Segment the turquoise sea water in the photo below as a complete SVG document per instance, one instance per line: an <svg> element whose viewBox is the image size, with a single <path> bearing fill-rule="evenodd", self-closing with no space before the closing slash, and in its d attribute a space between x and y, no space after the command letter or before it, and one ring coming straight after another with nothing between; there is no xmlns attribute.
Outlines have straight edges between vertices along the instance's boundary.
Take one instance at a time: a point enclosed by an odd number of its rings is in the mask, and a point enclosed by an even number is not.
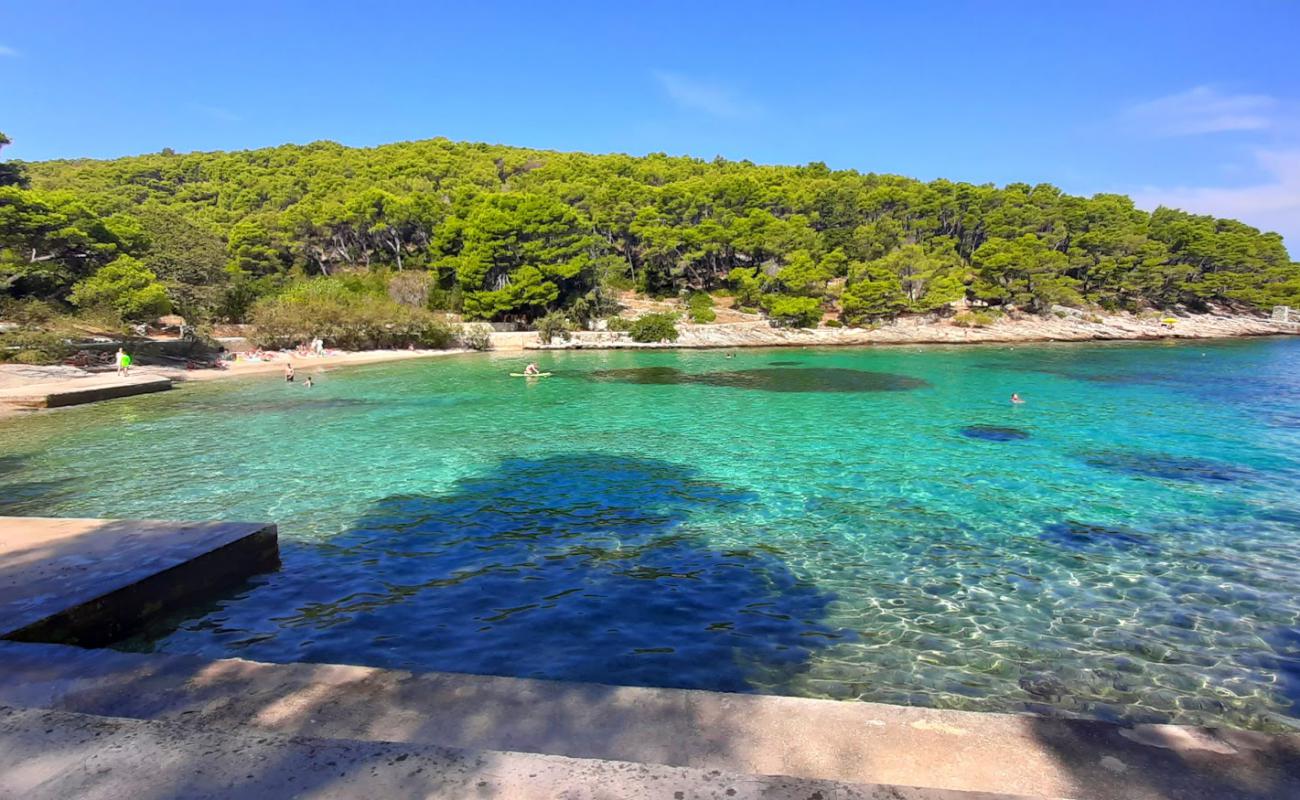
<svg viewBox="0 0 1300 800"><path fill-rule="evenodd" d="M121 646L275 661L316 661L866 700L982 710L1034 710L1109 719L1193 722L1276 729L1300 718L1300 339L1213 343L780 350L558 353L537 356L549 379L507 378L525 359L489 354L328 371L311 390L270 377L187 385L177 391L0 422L0 511L13 514L271 520L280 525L284 567Z"/></svg>

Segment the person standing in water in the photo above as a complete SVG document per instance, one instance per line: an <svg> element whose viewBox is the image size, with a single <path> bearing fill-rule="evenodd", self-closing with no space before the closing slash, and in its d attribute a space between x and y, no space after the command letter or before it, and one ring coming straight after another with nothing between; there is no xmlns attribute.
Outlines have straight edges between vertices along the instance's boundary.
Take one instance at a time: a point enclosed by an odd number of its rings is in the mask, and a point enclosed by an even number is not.
<svg viewBox="0 0 1300 800"><path fill-rule="evenodd" d="M286 361L284 372L284 377L286 382L293 382L295 379L295 372L292 364Z"/></svg>
<svg viewBox="0 0 1300 800"><path fill-rule="evenodd" d="M117 374L120 378L129 375L130 360L130 356L126 354L123 348L119 347L115 355Z"/></svg>
<svg viewBox="0 0 1300 800"><path fill-rule="evenodd" d="M304 387L309 389L313 387L313 378L309 375L305 380Z"/></svg>

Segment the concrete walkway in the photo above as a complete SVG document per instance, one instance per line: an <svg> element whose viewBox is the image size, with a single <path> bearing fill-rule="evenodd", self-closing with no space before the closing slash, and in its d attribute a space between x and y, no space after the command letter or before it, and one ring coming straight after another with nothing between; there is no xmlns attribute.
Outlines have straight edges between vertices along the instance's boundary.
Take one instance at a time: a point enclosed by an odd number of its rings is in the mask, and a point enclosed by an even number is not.
<svg viewBox="0 0 1300 800"><path fill-rule="evenodd" d="M186 723L152 722L0 707L0 800L160 800L282 798L349 800L360 798L443 800L474 798L509 800L686 800L690 798L717 800L1017 800L1009 795L974 794L904 787L854 786L832 782L774 776L745 775L654 765L585 760L534 754L460 750L433 746L281 736L254 731L222 731Z"/></svg>
<svg viewBox="0 0 1300 800"><path fill-rule="evenodd" d="M1103 723L781 697L600 685L308 664L277 665L237 660L207 661L189 656L141 655L55 646L0 643L0 704L116 717L183 721L210 729L443 746L474 750L530 752L584 759L666 765L737 774L780 775L853 784L897 785L1082 800L1281 800L1300 797L1300 737L1155 725L1127 728Z"/></svg>
<svg viewBox="0 0 1300 800"><path fill-rule="evenodd" d="M189 604L207 593L236 584L252 574L279 566L277 526L264 523L183 523L148 520L124 520L0 517L0 637L30 641L56 641L95 647L122 638L160 613Z"/></svg>

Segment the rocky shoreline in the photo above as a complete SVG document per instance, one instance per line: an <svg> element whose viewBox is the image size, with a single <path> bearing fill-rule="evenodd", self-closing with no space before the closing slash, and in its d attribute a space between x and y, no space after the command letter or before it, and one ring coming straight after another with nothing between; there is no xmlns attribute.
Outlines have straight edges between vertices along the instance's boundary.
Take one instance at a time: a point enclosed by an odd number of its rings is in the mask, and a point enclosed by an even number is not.
<svg viewBox="0 0 1300 800"><path fill-rule="evenodd" d="M522 347L529 350L715 348L913 344L962 344L1024 342L1070 342L1174 339L1207 339L1300 334L1300 325L1273 321L1267 317L1236 314L1183 314L1167 325L1158 318L1125 313L1102 316L1063 311L1061 316L1004 318L983 327L971 328L956 326L951 320L922 317L902 318L876 328L828 328L806 329L773 328L764 321L700 325L679 323L679 340L668 343L636 343L625 332L577 332L568 341L556 340L547 345L535 340L522 343Z"/></svg>

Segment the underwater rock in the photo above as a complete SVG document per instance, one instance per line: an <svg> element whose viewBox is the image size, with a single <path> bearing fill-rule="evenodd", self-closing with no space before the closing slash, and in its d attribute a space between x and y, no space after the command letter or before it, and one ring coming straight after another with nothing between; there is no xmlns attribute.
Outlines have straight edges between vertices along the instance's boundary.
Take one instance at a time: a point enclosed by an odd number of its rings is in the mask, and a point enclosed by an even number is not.
<svg viewBox="0 0 1300 800"><path fill-rule="evenodd" d="M1201 458L1163 454L1111 451L1089 455L1084 458L1085 462L1092 466L1117 472L1149 477L1187 482L1234 482L1250 478L1253 474L1252 470L1235 465Z"/></svg>
<svg viewBox="0 0 1300 800"><path fill-rule="evenodd" d="M1082 551L1093 551L1101 549L1135 549L1152 550L1156 549L1147 537L1135 531L1068 520L1064 522L1054 523L1045 526L1039 538L1044 541Z"/></svg>
<svg viewBox="0 0 1300 800"><path fill-rule="evenodd" d="M841 368L761 368L744 370L692 373L669 367L644 367L627 369L601 370L590 373L592 380L661 385L674 384L692 384L775 392L828 393L905 391L929 386L928 382L906 375Z"/></svg>
<svg viewBox="0 0 1300 800"><path fill-rule="evenodd" d="M1030 434L1026 431L1017 428L987 425L974 425L963 428L961 432L965 437L1000 442L1022 440L1030 438Z"/></svg>
<svg viewBox="0 0 1300 800"><path fill-rule="evenodd" d="M1021 676L1018 682L1020 688L1034 697L1051 701L1055 701L1063 698L1070 693L1063 681L1051 674L1040 673Z"/></svg>

